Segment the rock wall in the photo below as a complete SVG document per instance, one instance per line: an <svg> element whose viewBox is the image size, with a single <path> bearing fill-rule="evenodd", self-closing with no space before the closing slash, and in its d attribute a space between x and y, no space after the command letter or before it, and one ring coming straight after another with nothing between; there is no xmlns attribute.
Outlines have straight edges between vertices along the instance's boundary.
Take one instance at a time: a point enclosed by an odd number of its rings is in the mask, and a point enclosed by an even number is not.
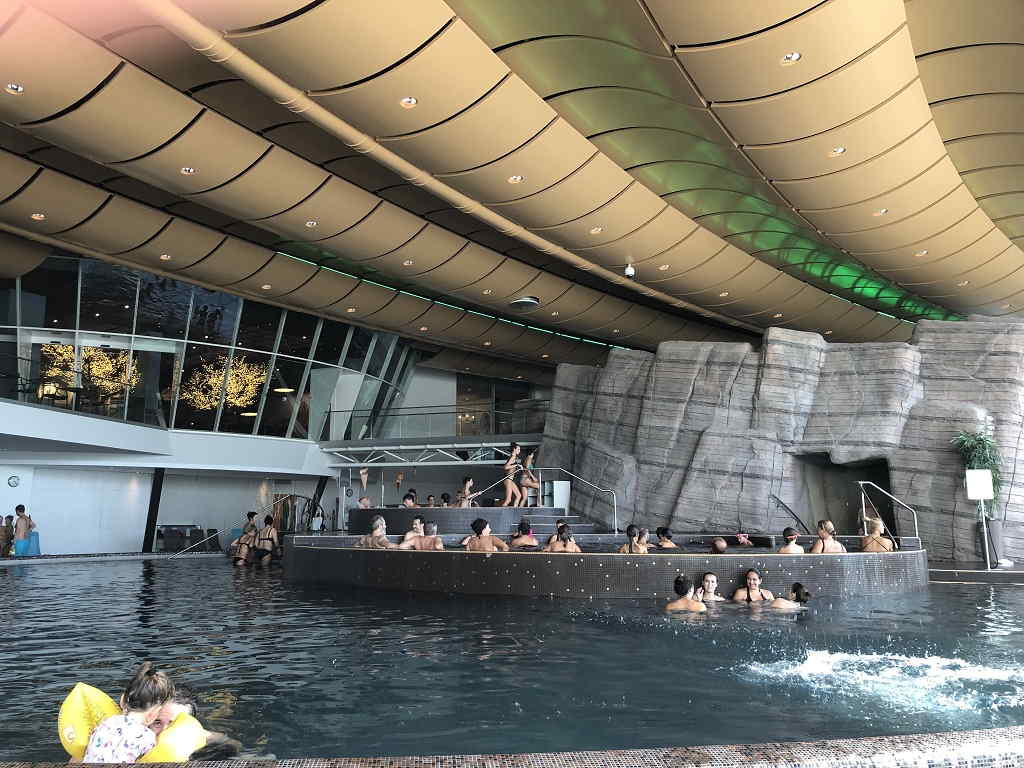
<svg viewBox="0 0 1024 768"><path fill-rule="evenodd" d="M881 459L888 462L892 492L918 511L920 534L936 559L979 560L976 505L962 491L963 466L949 442L958 431L992 429L1002 450L1004 485L993 514L1005 522L1007 555L1024 559L1024 455L1021 451L1024 392L1024 323L921 321L910 343L830 344L817 334L774 328L767 331L760 351L743 343L665 342L653 353L614 349L603 368L559 365L545 432L543 464L562 466L618 494L617 526L633 522L650 527L667 524L678 530L739 530L775 533L793 519L772 497L791 507L808 525L827 515L851 533L857 510L808 508L809 469L802 457L827 456L836 466ZM572 511L611 524L613 516L609 495L575 483ZM896 508L899 532L913 534L913 516Z"/></svg>

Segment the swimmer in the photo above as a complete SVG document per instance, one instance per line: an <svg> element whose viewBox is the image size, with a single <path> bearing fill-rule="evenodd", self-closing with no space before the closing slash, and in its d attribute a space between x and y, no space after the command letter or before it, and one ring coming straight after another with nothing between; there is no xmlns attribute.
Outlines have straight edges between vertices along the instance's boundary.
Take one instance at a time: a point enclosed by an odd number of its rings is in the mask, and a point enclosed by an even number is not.
<svg viewBox="0 0 1024 768"><path fill-rule="evenodd" d="M760 574L757 570L752 568L747 571L745 575L745 582L746 586L737 589L733 596L733 602L748 603L770 601L774 599L774 595L769 591L760 588L761 580Z"/></svg>
<svg viewBox="0 0 1024 768"><path fill-rule="evenodd" d="M380 549L394 549L398 546L388 540L386 534L386 521L382 515L376 514L370 520L371 533L362 536L357 542L355 546L359 548Z"/></svg>
<svg viewBox="0 0 1024 768"><path fill-rule="evenodd" d="M243 534L258 531L258 526L255 521L257 513L253 511L247 512L247 521L243 528Z"/></svg>
<svg viewBox="0 0 1024 768"><path fill-rule="evenodd" d="M809 600L811 595L801 583L798 582L793 584L787 598L778 597L773 600L769 607L777 610L794 611L806 609L806 605Z"/></svg>
<svg viewBox="0 0 1024 768"><path fill-rule="evenodd" d="M718 578L716 574L712 572L706 572L702 575L701 584L695 592L694 599L705 603L727 600L724 596L717 594Z"/></svg>
<svg viewBox="0 0 1024 768"><path fill-rule="evenodd" d="M832 553L844 553L847 551L844 545L835 539L835 527L831 520L824 519L818 522L817 527L817 531L819 538L813 545L811 549L811 554Z"/></svg>
<svg viewBox="0 0 1024 768"><path fill-rule="evenodd" d="M656 546L660 549L667 549L678 548L673 539L673 535L671 531L668 527L658 527L656 530L657 541Z"/></svg>
<svg viewBox="0 0 1024 768"><path fill-rule="evenodd" d="M433 494L429 494L426 499L425 507L432 508L436 507L436 499Z"/></svg>
<svg viewBox="0 0 1024 768"><path fill-rule="evenodd" d="M93 729L82 762L91 763L133 763L156 746L156 734L148 727L158 716L163 706L171 701L174 695L174 685L165 673L154 669L152 663L147 661L141 664L128 684L119 702L123 714L107 717Z"/></svg>
<svg viewBox="0 0 1024 768"><path fill-rule="evenodd" d="M441 502L441 508L447 508L451 506L451 499L450 494L445 492L441 494L440 498Z"/></svg>
<svg viewBox="0 0 1024 768"><path fill-rule="evenodd" d="M492 535L490 526L487 520L478 517L471 525L473 531L475 535L469 538L465 545L467 551L478 552L485 552L508 551L509 547L502 539L497 536Z"/></svg>
<svg viewBox="0 0 1024 768"><path fill-rule="evenodd" d="M543 551L551 553L581 553L580 548L573 539L570 527L566 523L558 528L555 541L546 545Z"/></svg>
<svg viewBox="0 0 1024 768"><path fill-rule="evenodd" d="M457 496L457 506L461 508L468 508L473 506L473 500L484 492L482 491L474 493L471 490L475 482L471 476L465 476L463 479L463 488L459 496Z"/></svg>
<svg viewBox="0 0 1024 768"><path fill-rule="evenodd" d="M557 532L560 527L564 525L567 525L567 521L563 519L557 519L555 522L555 532L550 535L547 540L545 544L547 545L553 543L557 538Z"/></svg>
<svg viewBox="0 0 1024 768"><path fill-rule="evenodd" d="M639 536L640 528L634 524L629 524L626 529L626 535L627 541L619 548L618 553L623 554L647 554L646 547L641 547L638 540Z"/></svg>
<svg viewBox="0 0 1024 768"><path fill-rule="evenodd" d="M679 597L665 605L665 610L670 612L675 611L704 612L707 610L704 603L694 599L694 584L688 576L684 575L678 575L674 582L674 590Z"/></svg>
<svg viewBox="0 0 1024 768"><path fill-rule="evenodd" d="M176 686L173 699L161 708L157 718L149 725L150 729L158 736L182 713L198 718L194 697L189 689L183 686ZM208 731L203 728L202 733L206 745L189 755L189 760L207 761L215 759L228 759L238 755L241 749L241 743L221 733Z"/></svg>
<svg viewBox="0 0 1024 768"><path fill-rule="evenodd" d="M443 551L444 547L441 537L437 535L438 528L436 523L432 521L421 524L422 533L406 539L400 544L398 548L404 550L427 551Z"/></svg>
<svg viewBox="0 0 1024 768"><path fill-rule="evenodd" d="M532 468L536 451L532 449L526 456L522 466L522 475L519 484L523 506L530 506L527 502L528 494L528 489L534 489L538 491L538 506L539 504L539 494L540 484L536 477L532 472Z"/></svg>
<svg viewBox="0 0 1024 768"><path fill-rule="evenodd" d="M520 521L517 527L517 532L510 541L510 546L515 548L540 546L537 540L533 535L530 525L525 519Z"/></svg>
<svg viewBox="0 0 1024 768"><path fill-rule="evenodd" d="M872 518L867 520L866 527L867 535L861 538L861 552L889 552L893 551L894 547L893 541L882 536L884 526L880 518Z"/></svg>
<svg viewBox="0 0 1024 768"><path fill-rule="evenodd" d="M642 549L642 554L647 554L649 550L649 529L642 527L638 529L637 538L637 543Z"/></svg>
<svg viewBox="0 0 1024 768"><path fill-rule="evenodd" d="M505 492L505 497L500 506L505 507L511 506L516 507L520 506L524 496L516 482L516 477L521 469L521 465L518 459L521 449L518 443L513 442L510 447L510 454L503 468L505 476L502 482Z"/></svg>
<svg viewBox="0 0 1024 768"><path fill-rule="evenodd" d="M361 487L364 492L367 490L369 469L366 467L361 467L358 472L360 480Z"/></svg>
<svg viewBox="0 0 1024 768"><path fill-rule="evenodd" d="M425 518L421 515L415 515L412 520L411 529L404 534L402 541L405 542L424 534L424 528Z"/></svg>
<svg viewBox="0 0 1024 768"><path fill-rule="evenodd" d="M234 566L242 566L247 565L253 558L257 535L255 528L244 534L236 541L233 562Z"/></svg>
<svg viewBox="0 0 1024 768"><path fill-rule="evenodd" d="M737 542L737 546L750 547L754 546L750 540L748 534L742 532L738 532L735 536Z"/></svg>
<svg viewBox="0 0 1024 768"><path fill-rule="evenodd" d="M720 537L715 537L711 543L711 552L714 554L723 554L727 551L728 545L724 538Z"/></svg>
<svg viewBox="0 0 1024 768"><path fill-rule="evenodd" d="M783 531L782 535L786 543L778 549L777 554L805 554L804 548L797 543L798 533L793 527L786 527Z"/></svg>
<svg viewBox="0 0 1024 768"><path fill-rule="evenodd" d="M274 523L274 516L267 514L264 519L265 526L259 533L254 552L257 564L265 565L270 563L274 554L280 548L280 541Z"/></svg>
<svg viewBox="0 0 1024 768"><path fill-rule="evenodd" d="M415 494L408 493L403 496L402 502L402 506L406 508L415 508L417 507Z"/></svg>

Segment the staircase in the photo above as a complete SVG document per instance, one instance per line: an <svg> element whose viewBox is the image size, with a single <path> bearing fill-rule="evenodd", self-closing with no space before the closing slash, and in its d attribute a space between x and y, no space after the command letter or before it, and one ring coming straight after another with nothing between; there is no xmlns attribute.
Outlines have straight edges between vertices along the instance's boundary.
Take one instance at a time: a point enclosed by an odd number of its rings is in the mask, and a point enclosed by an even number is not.
<svg viewBox="0 0 1024 768"><path fill-rule="evenodd" d="M555 533L555 522L560 519L565 520L574 534L586 534L599 532L597 525L583 517L566 515L563 510L556 508L538 508L536 513L524 511L522 517L528 521L535 535L540 536L545 536Z"/></svg>

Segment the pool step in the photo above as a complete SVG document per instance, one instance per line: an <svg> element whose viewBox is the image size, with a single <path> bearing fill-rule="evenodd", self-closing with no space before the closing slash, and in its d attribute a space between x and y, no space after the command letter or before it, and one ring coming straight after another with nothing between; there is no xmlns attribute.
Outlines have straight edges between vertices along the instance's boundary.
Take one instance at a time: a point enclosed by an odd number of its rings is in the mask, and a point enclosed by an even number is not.
<svg viewBox="0 0 1024 768"><path fill-rule="evenodd" d="M531 526L535 534L542 534L547 535L556 532L555 524L557 520L564 519L574 533L598 533L597 524L587 521L584 517L567 515L538 515L530 514L524 516Z"/></svg>

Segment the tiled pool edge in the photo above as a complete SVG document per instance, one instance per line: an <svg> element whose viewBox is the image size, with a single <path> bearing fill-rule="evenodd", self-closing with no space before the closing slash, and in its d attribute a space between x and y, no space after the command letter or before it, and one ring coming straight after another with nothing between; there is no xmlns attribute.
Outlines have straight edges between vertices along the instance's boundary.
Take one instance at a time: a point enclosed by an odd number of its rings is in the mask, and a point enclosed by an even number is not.
<svg viewBox="0 0 1024 768"><path fill-rule="evenodd" d="M0 558L0 568L39 564L69 563L148 560L165 560L173 558L176 553L97 553L93 554L43 555L37 556ZM187 552L182 554L178 554L175 559L185 558L226 557L222 552Z"/></svg>
<svg viewBox="0 0 1024 768"><path fill-rule="evenodd" d="M690 768L801 768L805 766L847 768L1019 768L1024 767L1024 726L1009 728L818 741L571 752L400 757L328 758L278 760L241 760L182 764L199 768L243 768L250 765L277 766L284 768ZM63 768L63 763L0 762L0 768Z"/></svg>

